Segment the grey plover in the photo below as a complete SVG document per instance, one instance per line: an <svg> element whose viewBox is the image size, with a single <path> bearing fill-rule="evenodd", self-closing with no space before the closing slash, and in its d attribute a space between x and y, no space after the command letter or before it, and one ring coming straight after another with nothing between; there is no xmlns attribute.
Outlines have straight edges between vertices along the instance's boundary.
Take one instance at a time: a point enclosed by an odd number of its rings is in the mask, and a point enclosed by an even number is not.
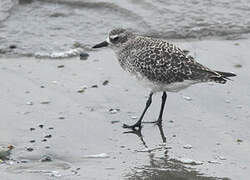
<svg viewBox="0 0 250 180"><path fill-rule="evenodd" d="M138 121L133 125L123 125L124 128L130 128L136 131L136 128L141 129L141 125L144 115L151 104L152 100L152 95L157 92L163 92L162 97L162 101L158 119L155 123L161 124L163 112L167 96L166 91L171 92L176 92L196 83L209 82L214 82L224 84L229 79L228 77L236 76L235 74L227 72L214 71L205 66L202 65L195 61L193 57L189 56L182 50L173 44L163 40L137 35L128 29L118 28L112 30L105 41L92 47L95 48L99 48L109 46L115 51L118 61L123 69L131 74L145 86L151 89L145 108Z"/></svg>

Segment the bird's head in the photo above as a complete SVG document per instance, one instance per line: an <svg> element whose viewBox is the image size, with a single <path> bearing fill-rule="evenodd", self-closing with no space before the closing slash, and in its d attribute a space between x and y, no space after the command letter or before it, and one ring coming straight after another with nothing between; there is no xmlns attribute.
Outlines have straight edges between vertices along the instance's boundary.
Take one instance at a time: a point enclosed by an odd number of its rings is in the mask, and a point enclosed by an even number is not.
<svg viewBox="0 0 250 180"><path fill-rule="evenodd" d="M95 48L99 48L109 46L113 48L118 48L124 46L128 41L132 40L135 36L131 31L121 28L118 28L111 30L106 40L92 47Z"/></svg>

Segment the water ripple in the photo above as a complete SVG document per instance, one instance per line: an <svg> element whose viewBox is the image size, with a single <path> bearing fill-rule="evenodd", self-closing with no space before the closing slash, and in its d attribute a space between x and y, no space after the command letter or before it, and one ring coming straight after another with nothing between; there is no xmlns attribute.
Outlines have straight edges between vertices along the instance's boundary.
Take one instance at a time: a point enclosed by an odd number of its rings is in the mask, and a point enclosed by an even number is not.
<svg viewBox="0 0 250 180"><path fill-rule="evenodd" d="M203 38L215 38L234 39L241 38L242 35L250 33L250 2L246 0L237 1L233 0L228 1L224 0L206 0L202 1L194 0L188 2L184 0L171 0L167 1L159 0L140 0L136 1L132 0L122 1L102 0L104 1L88 0L29 0L28 3L22 3L27 0L17 1L3 0L0 3L0 54L23 54L28 54L32 56L36 54L48 54L51 52L68 52L76 41L82 44L89 45L104 39L108 32L115 27L128 27L134 29L140 33L159 38L170 39ZM14 52L7 50L9 46L15 44L17 47Z"/></svg>

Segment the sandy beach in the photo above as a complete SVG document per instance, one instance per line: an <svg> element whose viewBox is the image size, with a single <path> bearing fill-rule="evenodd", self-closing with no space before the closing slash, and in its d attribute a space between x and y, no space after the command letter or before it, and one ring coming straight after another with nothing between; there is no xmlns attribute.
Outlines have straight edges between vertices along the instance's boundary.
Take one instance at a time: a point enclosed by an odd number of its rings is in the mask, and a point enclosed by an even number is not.
<svg viewBox="0 0 250 180"><path fill-rule="evenodd" d="M73 180L78 179L116 180L121 179L191 179L228 179L241 180L249 178L250 158L249 154L250 144L250 112L249 108L250 96L249 70L250 66L249 57L250 39L240 40L218 40L184 41L174 42L181 47L190 51L197 61L213 69L224 71L231 71L237 74L236 78L224 85L211 83L195 85L190 88L179 93L168 93L162 132L166 138L166 143L163 143L163 136L158 127L152 124L144 124L142 131L142 137L126 132L122 127L122 123L133 123L140 114L144 106L148 91L122 71L112 51L108 49L90 52L88 60L81 60L77 57L57 60L21 57L0 59L0 106L1 110L0 121L0 145L5 146L10 144L14 146L10 156L10 160L0 163L1 179L16 179L23 180L34 179L38 180L51 179ZM151 121L157 119L160 103L160 94L153 96L153 104L145 117L145 121Z"/></svg>

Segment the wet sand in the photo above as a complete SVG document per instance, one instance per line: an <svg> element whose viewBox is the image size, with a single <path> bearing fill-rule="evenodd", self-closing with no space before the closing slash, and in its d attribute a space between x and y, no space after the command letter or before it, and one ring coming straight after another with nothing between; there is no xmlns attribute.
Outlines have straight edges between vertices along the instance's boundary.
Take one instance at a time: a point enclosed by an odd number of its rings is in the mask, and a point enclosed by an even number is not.
<svg viewBox="0 0 250 180"><path fill-rule="evenodd" d="M166 106L162 131L164 135L160 132L158 127L151 124L144 124L141 138L135 134L127 133L122 128L122 123L133 123L140 114L144 106L149 91L139 85L120 68L112 51L108 49L90 52L88 60L84 61L74 58L59 60L52 60L29 58L0 58L0 106L1 110L0 123L0 145L12 144L16 147L12 152L10 161L0 164L1 178L25 180L34 178L38 180L51 179L108 179L112 180L121 179L199 179L203 180L210 179L228 178L237 180L249 178L250 158L249 154L250 144L250 113L249 109L250 95L249 71L250 66L249 57L249 50L250 40L227 41L223 40L205 40L201 41L176 42L179 46L191 51L193 56L201 63L211 68L222 71L234 71L238 76L224 85L218 84L204 84L196 85L179 93L169 93ZM145 121L155 120L159 112L161 94L156 94L153 98L153 103L145 117ZM187 158L203 164L197 165L183 164ZM48 156L53 160L50 162L40 162L44 156ZM103 84L107 79L109 84ZM162 143L165 137L167 143Z"/></svg>

